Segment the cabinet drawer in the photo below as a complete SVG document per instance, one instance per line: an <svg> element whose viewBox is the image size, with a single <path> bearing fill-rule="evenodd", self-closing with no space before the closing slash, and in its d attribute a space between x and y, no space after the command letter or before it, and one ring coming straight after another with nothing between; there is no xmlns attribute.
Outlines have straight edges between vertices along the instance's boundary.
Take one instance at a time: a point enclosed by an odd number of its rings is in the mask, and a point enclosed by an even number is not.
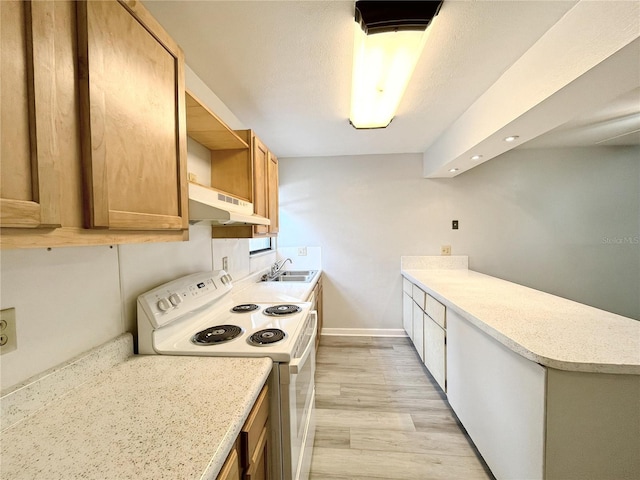
<svg viewBox="0 0 640 480"><path fill-rule="evenodd" d="M258 446L269 415L269 408L268 387L266 384L258 397L252 410L245 424L242 429L240 434L242 455L242 466L245 468L249 466Z"/></svg>
<svg viewBox="0 0 640 480"><path fill-rule="evenodd" d="M412 290L413 284L407 279L403 277L403 291L408 294L411 295L412 295Z"/></svg>
<svg viewBox="0 0 640 480"><path fill-rule="evenodd" d="M425 312L439 325L443 328L446 328L446 311L445 306L433 297L427 294L426 297Z"/></svg>
<svg viewBox="0 0 640 480"><path fill-rule="evenodd" d="M423 291L417 286L416 285L412 285L412 297L415 303L423 310L425 310L425 299L426 293Z"/></svg>

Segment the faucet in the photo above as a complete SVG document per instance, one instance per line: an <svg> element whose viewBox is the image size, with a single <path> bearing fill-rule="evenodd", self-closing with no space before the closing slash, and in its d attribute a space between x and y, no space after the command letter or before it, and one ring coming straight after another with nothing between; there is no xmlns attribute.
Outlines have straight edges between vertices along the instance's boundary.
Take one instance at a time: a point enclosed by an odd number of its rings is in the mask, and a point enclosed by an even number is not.
<svg viewBox="0 0 640 480"><path fill-rule="evenodd" d="M279 273L286 263L288 261L292 264L293 264L292 260L289 258L287 258L281 262L276 261L272 266L271 264L270 271L268 277L273 278Z"/></svg>

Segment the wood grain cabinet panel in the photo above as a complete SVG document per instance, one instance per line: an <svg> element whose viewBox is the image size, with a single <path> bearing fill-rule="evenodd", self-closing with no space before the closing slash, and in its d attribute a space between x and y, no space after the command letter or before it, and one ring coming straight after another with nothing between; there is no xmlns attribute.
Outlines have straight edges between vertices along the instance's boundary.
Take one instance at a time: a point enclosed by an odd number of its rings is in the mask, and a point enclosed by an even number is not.
<svg viewBox="0 0 640 480"><path fill-rule="evenodd" d="M19 228L60 227L59 175L56 161L57 137L55 116L56 104L55 35L55 15L53 2L1 1L0 6L1 27L0 32L1 43L0 56L2 78L1 101L1 137L0 226Z"/></svg>
<svg viewBox="0 0 640 480"><path fill-rule="evenodd" d="M250 147L248 151L238 150L213 150L211 155L212 165L212 172L211 185L215 188L252 202L255 214L270 219L272 225L212 226L212 234L213 238L252 238L270 236L276 236L278 231L278 160L252 130L241 130L236 132Z"/></svg>
<svg viewBox="0 0 640 480"><path fill-rule="evenodd" d="M268 449L268 429L266 425L263 428L260 436L249 467L246 471L244 478L246 480L267 480L269 476Z"/></svg>
<svg viewBox="0 0 640 480"><path fill-rule="evenodd" d="M268 160L267 184L268 192L268 217L271 222L268 229L269 234L277 234L279 231L279 197L278 190L279 186L278 169L278 158L269 151Z"/></svg>
<svg viewBox="0 0 640 480"><path fill-rule="evenodd" d="M307 301L313 300L314 304L313 303L312 308L316 310L317 316L317 330L316 341L315 345L317 350L319 346L320 341L323 327L323 289L322 276L321 274L311 294L307 299Z"/></svg>
<svg viewBox="0 0 640 480"><path fill-rule="evenodd" d="M241 457L241 463L244 473L243 478L246 480L260 480L269 478L269 464L268 460L269 450L269 393L268 386L265 385L258 397L240 433Z"/></svg>
<svg viewBox="0 0 640 480"><path fill-rule="evenodd" d="M138 1L106 1L102 2L77 2L81 123L85 191L87 198L86 222L92 228L147 230L179 230L188 228L186 168L186 126L183 52Z"/></svg>
<svg viewBox="0 0 640 480"><path fill-rule="evenodd" d="M234 446L224 463L222 468L216 479L217 480L242 480L242 473L240 465L240 461L237 448Z"/></svg>
<svg viewBox="0 0 640 480"><path fill-rule="evenodd" d="M253 185L254 193L253 202L255 214L263 217L268 218L268 175L269 153L268 149L260 140L257 136L253 136ZM254 225L254 233L258 235L266 235L269 231L269 226L265 225Z"/></svg>

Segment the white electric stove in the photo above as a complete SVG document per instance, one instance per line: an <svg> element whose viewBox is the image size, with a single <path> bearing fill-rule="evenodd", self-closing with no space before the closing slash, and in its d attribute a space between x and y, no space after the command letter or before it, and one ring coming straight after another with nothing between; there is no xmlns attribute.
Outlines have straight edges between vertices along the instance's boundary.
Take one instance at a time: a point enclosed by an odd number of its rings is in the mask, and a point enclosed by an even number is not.
<svg viewBox="0 0 640 480"><path fill-rule="evenodd" d="M275 304L257 303L234 303L232 278L223 270L193 274L171 281L139 296L137 301L138 349L140 354L252 357L269 357L275 362L270 379L272 431L271 478L287 480L304 480L308 479L315 429L314 411L315 399L315 342L317 326L317 317L309 302Z"/></svg>

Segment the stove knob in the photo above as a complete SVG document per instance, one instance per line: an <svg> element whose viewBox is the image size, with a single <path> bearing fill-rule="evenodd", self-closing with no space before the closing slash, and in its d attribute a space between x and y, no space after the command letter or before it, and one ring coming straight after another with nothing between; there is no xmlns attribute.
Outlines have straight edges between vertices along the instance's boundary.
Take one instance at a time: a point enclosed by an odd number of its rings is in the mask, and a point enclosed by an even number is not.
<svg viewBox="0 0 640 480"><path fill-rule="evenodd" d="M178 294L176 293L174 293L170 295L169 298L170 303L174 306L178 306L183 301L182 297Z"/></svg>
<svg viewBox="0 0 640 480"><path fill-rule="evenodd" d="M166 298L162 298L157 302L157 306L160 311L165 312L171 308L172 308L172 305L170 301Z"/></svg>

